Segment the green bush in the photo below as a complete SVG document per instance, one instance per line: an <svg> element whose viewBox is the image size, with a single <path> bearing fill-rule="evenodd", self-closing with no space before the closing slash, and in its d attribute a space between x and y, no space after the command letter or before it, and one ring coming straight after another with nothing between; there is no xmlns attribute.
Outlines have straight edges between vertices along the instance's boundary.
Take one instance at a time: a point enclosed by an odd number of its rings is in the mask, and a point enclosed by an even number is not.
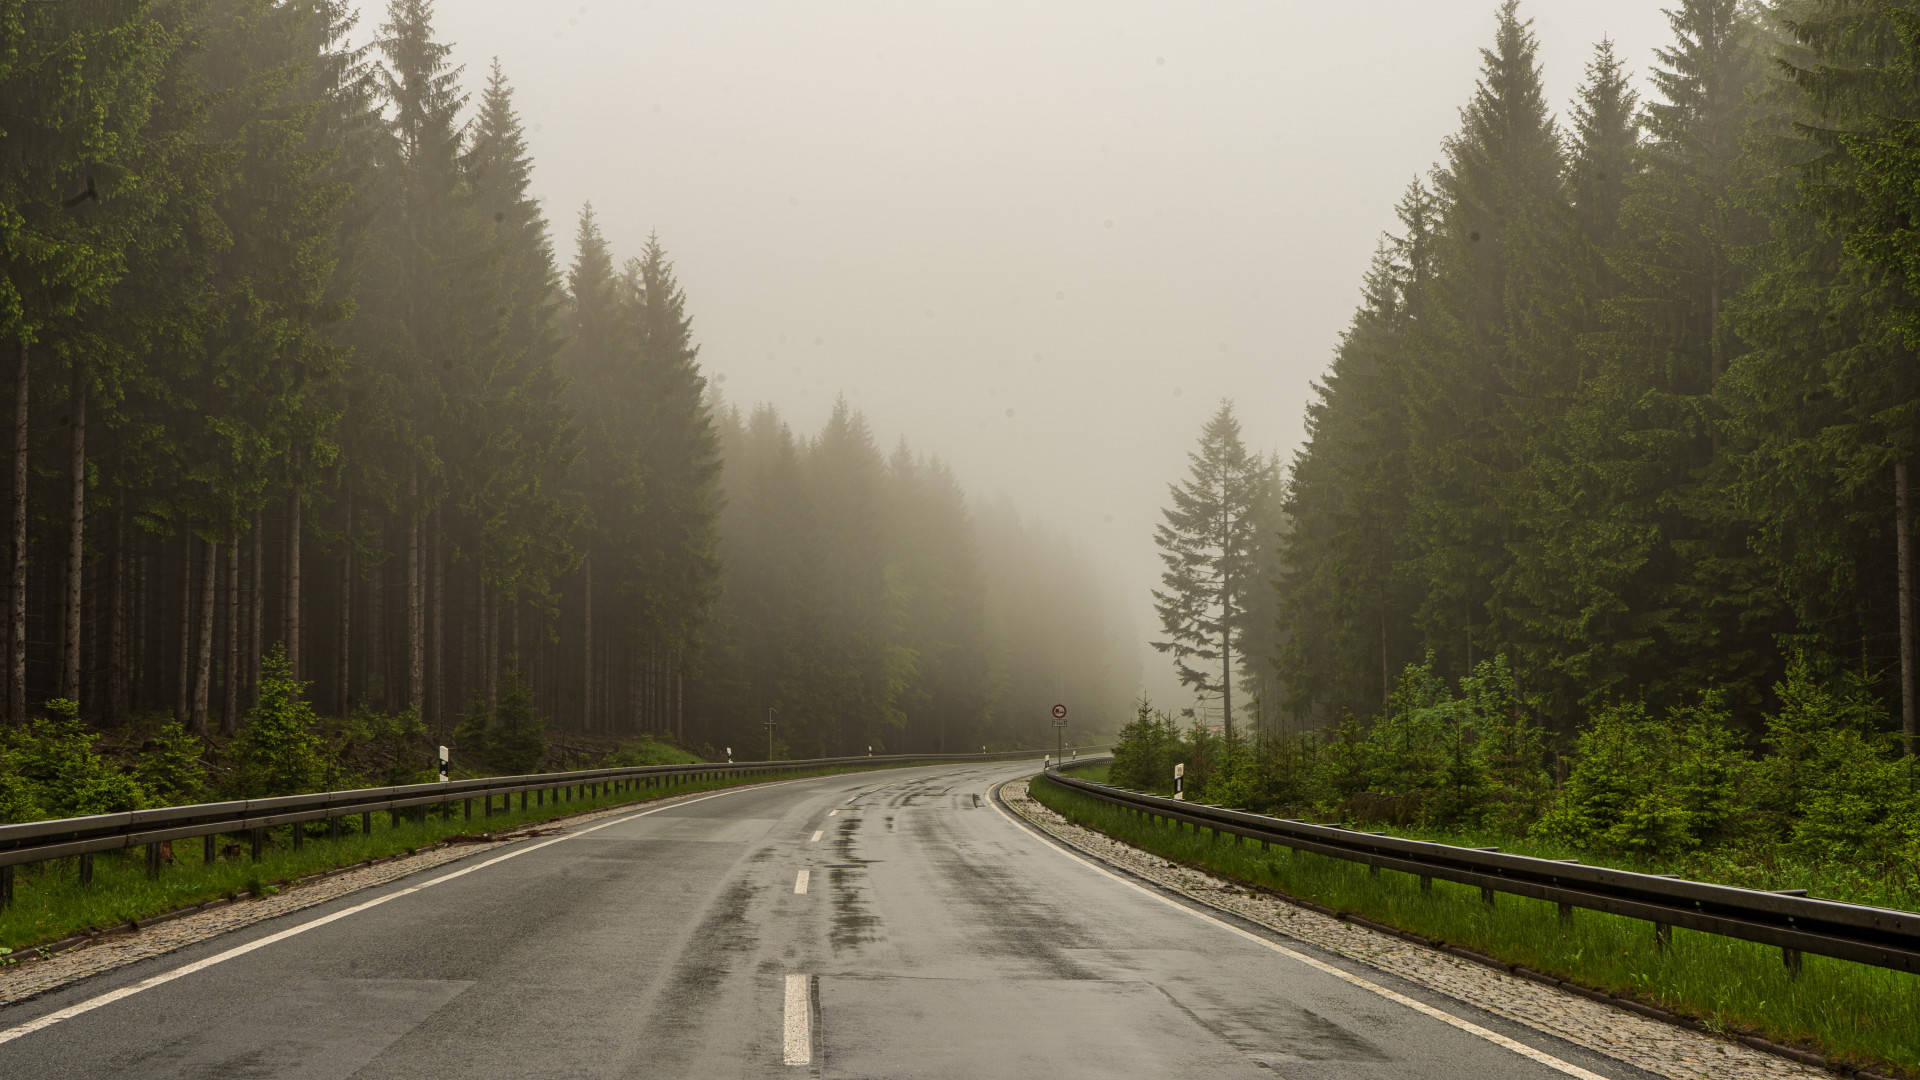
<svg viewBox="0 0 1920 1080"><path fill-rule="evenodd" d="M1748 813L1743 791L1753 770L1750 759L1728 722L1720 694L1709 690L1696 705L1671 709L1663 720L1651 717L1643 703L1619 704L1601 710L1580 732L1572 768L1557 805L1534 829L1536 835L1578 847L1649 856L1671 855L1731 836Z"/></svg>
<svg viewBox="0 0 1920 1080"><path fill-rule="evenodd" d="M202 740L186 731L176 719L164 720L142 747L133 776L155 805L167 806L188 805L202 801L206 797L207 779L204 759L205 747Z"/></svg>
<svg viewBox="0 0 1920 1080"><path fill-rule="evenodd" d="M516 775L536 772L546 754L545 726L534 710L532 693L520 672L512 665L506 665L499 678L498 704L495 710L494 725L487 735L488 762L505 774Z"/></svg>
<svg viewBox="0 0 1920 1080"><path fill-rule="evenodd" d="M137 781L97 753L94 736L78 721L76 703L65 699L52 699L47 704L48 715L32 719L23 730L13 733L10 742L11 772L25 784L13 785L11 793L0 795L13 804L12 809L23 820L124 812L148 806L148 797Z"/></svg>
<svg viewBox="0 0 1920 1080"><path fill-rule="evenodd" d="M230 788L232 795L243 798L273 797L325 790L337 779L337 770L322 749L318 717L304 697L306 685L294 679L283 646L278 646L263 658L259 703L251 710L230 750L232 770Z"/></svg>
<svg viewBox="0 0 1920 1080"><path fill-rule="evenodd" d="M1154 708L1143 698L1137 703L1135 718L1121 729L1109 773L1111 782L1120 787L1149 792L1171 792L1173 766L1181 760L1182 742L1180 730L1170 715Z"/></svg>

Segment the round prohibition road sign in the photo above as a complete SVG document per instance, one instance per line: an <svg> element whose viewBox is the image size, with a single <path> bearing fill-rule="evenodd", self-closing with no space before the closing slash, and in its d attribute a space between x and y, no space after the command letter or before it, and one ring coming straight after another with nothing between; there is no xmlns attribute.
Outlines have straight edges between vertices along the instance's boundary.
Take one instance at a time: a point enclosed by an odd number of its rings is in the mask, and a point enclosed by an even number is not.
<svg viewBox="0 0 1920 1080"><path fill-rule="evenodd" d="M1056 704L1051 711L1053 718L1057 720L1065 719L1067 715L1067 710L1064 704Z"/></svg>

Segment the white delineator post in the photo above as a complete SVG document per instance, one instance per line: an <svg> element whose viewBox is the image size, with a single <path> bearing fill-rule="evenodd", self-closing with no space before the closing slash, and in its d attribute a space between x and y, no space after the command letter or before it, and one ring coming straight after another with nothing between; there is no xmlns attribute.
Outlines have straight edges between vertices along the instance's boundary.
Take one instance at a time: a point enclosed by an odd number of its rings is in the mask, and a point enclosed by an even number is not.
<svg viewBox="0 0 1920 1080"><path fill-rule="evenodd" d="M449 781L450 769L450 761L449 750L448 746L440 745L438 749L438 758L439 778L440 782L445 783Z"/></svg>
<svg viewBox="0 0 1920 1080"><path fill-rule="evenodd" d="M1184 800L1183 781L1185 766L1183 762L1174 766L1175 791L1172 797L1176 800Z"/></svg>

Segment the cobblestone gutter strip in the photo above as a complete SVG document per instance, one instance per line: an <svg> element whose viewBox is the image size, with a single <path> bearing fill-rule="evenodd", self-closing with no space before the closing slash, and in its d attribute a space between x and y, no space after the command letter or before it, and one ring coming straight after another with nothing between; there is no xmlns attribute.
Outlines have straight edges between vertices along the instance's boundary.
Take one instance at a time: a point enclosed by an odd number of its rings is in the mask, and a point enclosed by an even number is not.
<svg viewBox="0 0 1920 1080"><path fill-rule="evenodd" d="M276 895L214 900L86 937L69 938L36 951L47 959L25 959L0 971L0 1009L104 972L173 951L236 929L297 912L337 898L534 836L632 811L641 803L629 803L525 824L486 841L444 841L409 854L401 854L312 875L294 882ZM647 807L666 805L703 792L693 792L681 797L643 800Z"/></svg>
<svg viewBox="0 0 1920 1080"><path fill-rule="evenodd" d="M1329 909L1245 887L1193 868L1164 860L1070 821L1027 795L1026 781L1012 781L999 790L1004 803L1036 827L1093 858L1170 889L1200 903L1261 924L1284 935L1374 967L1476 1007L1655 1074L1680 1080L1768 1080L1831 1077L1819 1055L1750 1038L1736 1040L1715 1036L1678 1017L1639 1003L1615 998L1454 947L1435 947L1424 939L1353 916L1341 917ZM1848 1071L1859 1080L1890 1080L1874 1072Z"/></svg>

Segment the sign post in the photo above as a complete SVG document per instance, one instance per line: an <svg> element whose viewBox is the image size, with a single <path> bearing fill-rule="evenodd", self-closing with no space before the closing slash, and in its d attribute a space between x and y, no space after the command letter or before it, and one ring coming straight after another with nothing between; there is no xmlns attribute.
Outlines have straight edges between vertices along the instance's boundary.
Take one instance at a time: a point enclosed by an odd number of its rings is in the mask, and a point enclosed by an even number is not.
<svg viewBox="0 0 1920 1080"><path fill-rule="evenodd" d="M1057 737L1057 746L1056 765L1064 764L1064 729L1067 723L1067 710L1064 704L1056 704L1051 711L1053 725L1056 729Z"/></svg>
<svg viewBox="0 0 1920 1080"><path fill-rule="evenodd" d="M1179 763L1174 766L1175 791L1173 795L1173 799L1184 801L1183 784L1184 771L1185 767L1184 763Z"/></svg>

